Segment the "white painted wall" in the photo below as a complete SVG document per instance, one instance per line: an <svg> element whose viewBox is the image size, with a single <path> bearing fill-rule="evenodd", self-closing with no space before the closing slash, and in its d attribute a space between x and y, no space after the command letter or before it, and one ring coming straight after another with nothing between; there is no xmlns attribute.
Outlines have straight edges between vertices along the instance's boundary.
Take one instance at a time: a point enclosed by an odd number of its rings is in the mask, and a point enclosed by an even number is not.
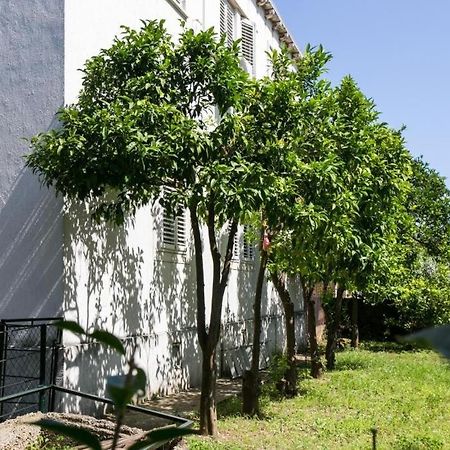
<svg viewBox="0 0 450 450"><path fill-rule="evenodd" d="M161 227L159 206L149 205L139 211L134 221L121 230L111 227L94 225L80 206L67 206L65 221L65 285L64 304L65 318L80 322L85 327L102 327L111 330L130 344L139 343L138 361L147 371L149 378L149 391L165 393L200 383L200 356L195 327L195 273L192 244L182 254L161 249ZM165 19L168 30L176 38L180 31L180 20L185 16L167 0L65 0L65 76L64 95L65 103L75 102L81 85L81 69L85 60L110 44L122 25L139 28L141 19ZM229 285L225 298L223 315L227 332L221 344L224 349L248 345L251 338L252 303L257 269L257 262L233 262ZM104 388L104 376L121 370L121 360L98 347L78 345L73 336L66 336L66 351L65 384L85 391L98 393ZM277 36L253 0L241 0L240 4L246 15L256 24L256 76L267 74L266 50L278 46ZM219 0L185 0L188 24L198 29L219 26ZM283 331L282 322L273 320L266 323L263 339L272 349L282 343ZM269 284L265 287L263 315L281 316L281 309L273 287ZM211 271L205 270L207 291L211 289ZM205 268L212 267L209 252L205 252Z"/></svg>
<svg viewBox="0 0 450 450"><path fill-rule="evenodd" d="M62 200L55 198L54 192L40 186L37 178L24 168L23 156L30 151L25 140L39 132L48 130L55 126L54 113L63 103L64 14L62 0L1 0L0 5L0 255L0 319L54 316L61 312L63 287L63 239Z"/></svg>

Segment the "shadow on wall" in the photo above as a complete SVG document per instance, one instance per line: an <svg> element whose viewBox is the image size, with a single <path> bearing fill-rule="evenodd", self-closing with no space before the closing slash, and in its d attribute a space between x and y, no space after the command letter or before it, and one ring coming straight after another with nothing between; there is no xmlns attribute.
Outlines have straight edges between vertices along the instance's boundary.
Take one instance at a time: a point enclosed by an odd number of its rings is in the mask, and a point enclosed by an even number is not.
<svg viewBox="0 0 450 450"><path fill-rule="evenodd" d="M62 199L56 199L53 191L39 185L38 178L24 168L19 174L5 202L0 208L0 319L56 316L60 314L62 307L63 252L62 247L63 236Z"/></svg>
<svg viewBox="0 0 450 450"><path fill-rule="evenodd" d="M194 291L192 281L190 252L170 254L156 249L158 237L158 224L151 220L150 208L146 208L143 214L137 216L135 222L125 227L117 227L103 223L99 225L92 221L86 209L80 205L68 205L66 214L65 271L66 290L64 302L65 318L75 320L85 327L102 328L113 332L124 340L129 351L137 345L136 361L148 374L148 394L165 394L190 385L192 371L196 371L199 364L199 355L196 340ZM65 359L65 385L83 391L103 395L106 377L124 371L123 362L119 356L95 344L83 344L66 342ZM70 409L83 408L80 400L76 399L77 403L68 405Z"/></svg>

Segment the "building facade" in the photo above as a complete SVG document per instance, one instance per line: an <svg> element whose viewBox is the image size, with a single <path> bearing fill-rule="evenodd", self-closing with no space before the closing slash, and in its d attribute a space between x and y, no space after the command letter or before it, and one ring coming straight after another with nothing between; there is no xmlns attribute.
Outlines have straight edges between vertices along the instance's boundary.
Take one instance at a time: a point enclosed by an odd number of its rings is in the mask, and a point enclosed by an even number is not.
<svg viewBox="0 0 450 450"><path fill-rule="evenodd" d="M149 393L165 393L198 384L200 380L200 352L196 335L195 271L188 213L174 218L166 214L158 204L146 206L123 228L93 224L83 205L70 204L55 196L53 191L40 186L37 178L24 169L23 155L29 151L23 139L57 126L54 115L59 107L75 102L82 83L82 68L85 60L111 44L115 36L120 35L122 25L139 29L142 20L163 19L169 32L176 40L184 22L196 31L213 27L230 40L242 38L242 65L255 77L265 76L268 70L267 51L284 43L290 47L295 57L298 51L271 2L266 0L69 0L3 0L0 10L3 43L0 47L0 136L0 152L2 163L0 170L0 318L60 316L79 322L84 327L101 327L112 331L130 346L137 345L137 361L148 373ZM245 227L240 226L223 308L223 330L219 352L219 366L223 374L239 375L247 367L252 329L252 305L258 258L256 245L249 240ZM105 376L121 369L121 359L95 344L82 344L69 334L65 337L63 379L66 386L90 392L103 392ZM284 327L280 302L271 284L267 283L264 290L263 309L263 354L266 358L271 351L283 345ZM292 282L297 312L297 335L300 343L304 336L301 294ZM212 283L205 271L207 290ZM205 263L211 265L205 252Z"/></svg>

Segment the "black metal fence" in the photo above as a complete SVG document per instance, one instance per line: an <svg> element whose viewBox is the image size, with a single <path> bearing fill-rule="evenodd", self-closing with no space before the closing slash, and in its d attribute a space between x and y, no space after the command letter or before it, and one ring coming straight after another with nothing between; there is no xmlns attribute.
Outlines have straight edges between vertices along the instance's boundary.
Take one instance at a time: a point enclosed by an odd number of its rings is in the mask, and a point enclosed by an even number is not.
<svg viewBox="0 0 450 450"><path fill-rule="evenodd" d="M0 320L0 398L7 398L22 392L31 391L40 386L56 384L58 371L58 350L61 344L61 330L54 325L58 318L43 318L41 319L28 319ZM15 417L19 415L40 410L52 409L49 404L52 400L52 396L46 391L39 391L19 397L15 397L0 403L0 421Z"/></svg>

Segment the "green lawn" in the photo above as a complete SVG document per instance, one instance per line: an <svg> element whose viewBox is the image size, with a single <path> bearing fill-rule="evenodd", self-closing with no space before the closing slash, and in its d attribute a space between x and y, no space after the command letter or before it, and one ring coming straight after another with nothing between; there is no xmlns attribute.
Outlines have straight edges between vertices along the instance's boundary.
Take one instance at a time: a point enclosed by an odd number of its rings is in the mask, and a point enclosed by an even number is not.
<svg viewBox="0 0 450 450"><path fill-rule="evenodd" d="M357 351L346 351L338 354L336 371L325 375L322 380L305 379L301 381L301 395L295 399L285 400L264 399L264 418L257 420L247 419L239 416L239 399L229 400L219 408L219 423L220 437L217 442L196 437L188 438L189 448L197 450L254 449L371 449L371 428L376 427L378 431L378 449L418 450L425 449L450 449L450 366L434 353L427 351L395 351L396 347L384 348L373 345Z"/></svg>

